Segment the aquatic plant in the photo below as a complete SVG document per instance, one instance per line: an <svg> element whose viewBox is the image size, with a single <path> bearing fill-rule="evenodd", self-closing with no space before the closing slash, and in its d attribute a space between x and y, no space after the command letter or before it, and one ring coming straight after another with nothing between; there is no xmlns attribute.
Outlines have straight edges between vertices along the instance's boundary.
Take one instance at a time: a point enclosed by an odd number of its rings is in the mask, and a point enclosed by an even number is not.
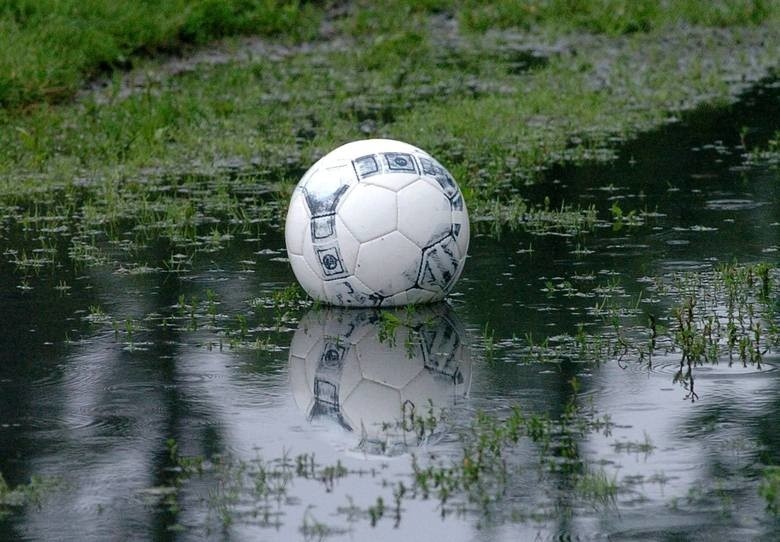
<svg viewBox="0 0 780 542"><path fill-rule="evenodd" d="M511 460L517 449L530 444L538 449L536 468L542 478L553 475L569 477L573 488L586 504L597 507L612 506L619 487L618 480L602 471L591 471L578 451L576 442L591 432L610 433L611 423L608 416L601 417L579 406L576 392L578 385L574 379L571 384L574 393L560 419L525 414L515 406L505 418L481 413L459 438L463 450L457 457L439 456L432 452L413 456L408 479L390 483L382 477L383 465L369 471L348 469L339 461L331 465L320 465L313 454L305 453L293 456L287 453L278 458L266 459L258 456L248 461L222 455L207 459L180 455L177 443L170 439L167 443L172 464L171 487L180 488L192 477L214 477L215 484L208 497L211 514L224 526L247 521L263 527L278 527L286 516L285 508L294 503L287 498L296 482L313 481L326 493L332 492L337 484L352 477L376 478L379 487L388 487L392 490L387 499L381 494L371 503L361 507L352 500L338 511L351 521L367 521L372 527L388 519L399 525L406 505L416 499L436 499L444 516L450 513L495 514L500 509L505 493L528 466ZM427 417L407 411L397 423L424 433L431 432L438 422L431 412ZM307 510L302 530L311 533L324 532L331 528L316 521ZM516 518L527 512L513 510Z"/></svg>
<svg viewBox="0 0 780 542"><path fill-rule="evenodd" d="M574 488L577 493L584 498L603 507L615 506L619 487L616 474L611 477L603 471L585 472L577 477Z"/></svg>
<svg viewBox="0 0 780 542"><path fill-rule="evenodd" d="M743 144L747 151L744 157L744 163L749 166L756 166L767 165L775 170L780 168L780 130L774 134L774 136L763 146L757 146L747 149L747 145Z"/></svg>
<svg viewBox="0 0 780 542"><path fill-rule="evenodd" d="M763 473L763 478L759 488L759 492L766 502L766 509L772 514L776 515L780 514L780 467L766 467Z"/></svg>
<svg viewBox="0 0 780 542"><path fill-rule="evenodd" d="M40 504L45 497L59 486L60 482L54 478L45 478L37 476L33 476L28 484L20 484L14 487L8 485L0 472L0 520L27 506L35 506Z"/></svg>

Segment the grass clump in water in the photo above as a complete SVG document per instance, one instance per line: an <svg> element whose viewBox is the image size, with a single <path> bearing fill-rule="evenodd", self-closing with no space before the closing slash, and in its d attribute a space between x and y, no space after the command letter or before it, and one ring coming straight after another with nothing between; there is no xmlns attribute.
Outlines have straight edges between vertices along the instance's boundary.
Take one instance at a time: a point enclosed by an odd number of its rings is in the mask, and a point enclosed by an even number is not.
<svg viewBox="0 0 780 542"><path fill-rule="evenodd" d="M764 475L759 490L761 496L766 500L766 510L776 516L780 515L780 467L769 467L764 471Z"/></svg>
<svg viewBox="0 0 780 542"><path fill-rule="evenodd" d="M553 419L543 415L526 415L516 406L509 415L502 419L492 415L480 414L462 438L463 448L461 455L453 459L433 460L423 465L415 459L413 464L414 474L411 495L424 499L433 498L438 500L444 513L470 511L482 516L515 516L518 512L505 509L502 505L514 488L521 484L519 480L528 465L515 457L518 450L528 445L538 451L537 473L544 479L547 475L564 480L588 502L595 505L613 500L617 492L617 480L591 473L587 467L587 461L579 449L578 443L583 441L586 435L601 432L610 434L611 424L609 416L598 417L594 412L579 405L577 393L579 385L574 378L571 382L573 393L560 418Z"/></svg>
<svg viewBox="0 0 780 542"><path fill-rule="evenodd" d="M754 148L748 151L745 157L745 163L749 165L766 165L774 169L780 169L780 130L774 134L774 135L767 143L765 147L761 148Z"/></svg>
<svg viewBox="0 0 780 542"><path fill-rule="evenodd" d="M604 507L614 506L618 494L619 486L616 475L611 477L603 471L587 472L581 475L576 479L575 486L575 491L580 495Z"/></svg>
<svg viewBox="0 0 780 542"><path fill-rule="evenodd" d="M694 370L698 365L725 363L760 369L766 356L780 349L780 324L777 307L780 300L777 289L778 268L770 263L742 264L721 264L709 272L683 273L657 278L647 294L655 296L654 303L667 305L662 313L640 309L642 294L630 308L621 302L622 288L596 287L593 292L577 291L577 295L585 296L597 294L602 298L591 311L591 315L602 320L590 333L581 323L574 334L562 334L542 340L529 336L513 339L511 345L520 347L521 360L532 363L551 363L572 362L598 364L615 360L621 367L633 362L652 368L656 358L679 354L679 366L672 379L686 389L686 399L697 400L698 396L694 390ZM547 291L573 293L548 281Z"/></svg>
<svg viewBox="0 0 780 542"><path fill-rule="evenodd" d="M673 309L675 321L673 343L681 352L681 364L695 365L702 362L714 363L727 353L729 363L737 359L745 365L749 363L760 365L765 354L778 346L780 331L774 310L776 270L767 263L751 265L726 264L717 267L714 284L700 283L692 276L681 281L678 291L684 295L684 301Z"/></svg>
<svg viewBox="0 0 780 542"><path fill-rule="evenodd" d="M34 475L28 484L18 485L12 488L7 483L1 473L0 475L0 520L11 515L17 510L29 505L39 505L44 497L58 484L54 479L45 479Z"/></svg>

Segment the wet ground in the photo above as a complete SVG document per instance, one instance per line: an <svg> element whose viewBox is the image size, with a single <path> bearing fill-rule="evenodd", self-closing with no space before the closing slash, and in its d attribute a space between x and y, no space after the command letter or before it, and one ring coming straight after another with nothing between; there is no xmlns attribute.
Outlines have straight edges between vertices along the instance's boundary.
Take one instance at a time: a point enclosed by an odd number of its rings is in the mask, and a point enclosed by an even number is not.
<svg viewBox="0 0 780 542"><path fill-rule="evenodd" d="M553 230L494 232L490 222L476 223L465 273L447 305L387 318L380 314L312 308L285 288L293 282L279 229L259 223L254 230L219 241L226 248L179 266L167 243L150 241L135 257L134 266L65 264L26 274L8 258L0 259L0 471L11 489L42 476L40 494L0 503L0 539L236 538L251 539L511 540L533 536L648 539L777 539L780 526L762 494L764 468L780 463L780 443L775 425L780 416L780 362L771 329L778 324L777 289L761 300L759 274L733 299L718 264L777 264L780 247L780 181L776 168L745 164L745 147L763 146L780 126L780 85L767 82L747 92L733 108L696 110L678 122L625 144L614 164L555 169L528 191L530 199L597 207L600 219L591 231L574 234ZM552 426L562 441L547 449L533 438L506 445L503 469L482 472L481 494L459 487L446 500L415 485L411 456L432 467L467 461L461 455L481 433L474 425L481 412L502 420L512 409L565 422ZM716 358L685 364L684 338L675 339L676 307L696 298L695 322L751 319L741 345L722 340ZM6 254L49 250L18 222L5 218L0 229L0 248ZM757 321L763 335L750 338Z"/></svg>

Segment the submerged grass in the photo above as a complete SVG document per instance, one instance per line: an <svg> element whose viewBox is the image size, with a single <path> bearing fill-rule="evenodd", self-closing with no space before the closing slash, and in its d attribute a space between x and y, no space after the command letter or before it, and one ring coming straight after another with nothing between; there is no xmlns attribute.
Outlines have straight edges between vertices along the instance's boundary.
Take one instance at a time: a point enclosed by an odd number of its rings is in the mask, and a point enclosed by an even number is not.
<svg viewBox="0 0 780 542"><path fill-rule="evenodd" d="M768 467L764 472L763 479L760 488L760 492L766 503L766 509L776 516L780 515L780 467Z"/></svg>
<svg viewBox="0 0 780 542"><path fill-rule="evenodd" d="M361 504L348 497L345 505L338 508L338 514L350 524L361 521L375 527L382 522L391 522L397 527L402 520L405 510L421 500L435 500L444 518L451 514L467 514L479 518L500 518L518 521L558 513L537 503L529 504L529 509L516 502L511 510L504 506L529 470L551 500L556 500L563 484L579 497L577 506L612 507L621 483L616 478L588 467L588 461L575 444L588 434L604 432L608 434L611 426L608 416L600 417L586 407L580 406L575 392L560 418L555 419L542 415L527 415L515 406L507 416L480 414L461 434L462 452L454 455L422 451L412 459L412 471L408 476L387 478L384 463L365 470L351 470L339 461L331 465L323 465L311 454L286 454L274 459L260 457L250 460L238 460L228 456L208 458L181 456L174 441L168 443L173 461L171 471L176 474L172 486L176 493L186 491L189 479L196 477L214 477L216 489L208 495L209 520L224 528L246 523L266 528L278 528L284 523L291 508L302 504L291 498L295 485L305 485L309 491L332 493L337 486L355 478L375 479L380 495L372 502ZM308 532L338 529L317 521L307 509L302 530ZM536 450L530 461L517 459L517 455L529 447Z"/></svg>
<svg viewBox="0 0 780 542"><path fill-rule="evenodd" d="M39 504L45 496L53 490L59 483L53 479L45 479L34 475L28 484L21 484L14 487L9 486L2 475L0 473L0 521L11 515L14 511L22 509L27 506Z"/></svg>
<svg viewBox="0 0 780 542"><path fill-rule="evenodd" d="M519 350L521 360L526 363L559 363L569 362L593 364L616 362L622 366L633 362L652 369L657 358L679 357L679 367L673 374L673 382L679 384L686 392L685 398L694 401L700 398L694 389L695 368L702 365L724 363L761 369L765 358L780 351L780 322L777 308L780 304L780 292L777 285L780 278L777 267L767 263L747 264L728 263L720 265L710 271L678 273L653 279L637 300L625 300L624 289L615 284L576 287L567 281L559 285L548 280L547 294L594 299L595 304L588 313L588 320L580 323L575 334L561 334L539 340L531 336L519 337L501 343L502 355ZM643 307L642 296L651 298L652 303Z"/></svg>
<svg viewBox="0 0 780 542"><path fill-rule="evenodd" d="M780 130L774 134L774 136L767 142L766 146L752 149L745 155L745 163L751 166L766 165L774 169L780 169Z"/></svg>

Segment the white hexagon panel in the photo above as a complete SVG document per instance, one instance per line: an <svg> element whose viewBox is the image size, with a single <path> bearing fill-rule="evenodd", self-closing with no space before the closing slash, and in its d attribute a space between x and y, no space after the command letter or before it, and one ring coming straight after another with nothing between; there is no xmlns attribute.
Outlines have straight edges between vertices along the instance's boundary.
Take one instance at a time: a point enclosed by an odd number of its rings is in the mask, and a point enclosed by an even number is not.
<svg viewBox="0 0 780 542"><path fill-rule="evenodd" d="M342 306L391 306L432 302L442 299L454 285L465 263L469 240L468 216L461 192L452 176L430 155L416 147L399 141L375 139L352 142L336 149L318 161L303 177L293 194L285 226L285 238L294 274L310 296L325 303Z"/></svg>
<svg viewBox="0 0 780 542"><path fill-rule="evenodd" d="M403 189L398 194L398 230L414 242L422 249L427 247L441 240L451 233L453 225L453 215L451 203L440 188L421 179ZM418 220L419 216L426 216L426 220Z"/></svg>
<svg viewBox="0 0 780 542"><path fill-rule="evenodd" d="M309 222L310 216L306 205L305 196L302 190L296 189L293 193L288 212L290 222L305 224ZM303 256L303 246L304 238L307 232L305 228L292 228L285 231L285 239L287 250L291 254Z"/></svg>
<svg viewBox="0 0 780 542"><path fill-rule="evenodd" d="M338 216L344 225L354 236L359 242L368 242L397 230L398 226L398 208L395 192L386 188L363 184L355 187L349 195L340 205L338 209Z"/></svg>
<svg viewBox="0 0 780 542"><path fill-rule="evenodd" d="M355 275L361 278L363 283L379 295L386 298L412 288L416 281L423 251L414 243L397 230L387 235L361 245L356 266Z"/></svg>

